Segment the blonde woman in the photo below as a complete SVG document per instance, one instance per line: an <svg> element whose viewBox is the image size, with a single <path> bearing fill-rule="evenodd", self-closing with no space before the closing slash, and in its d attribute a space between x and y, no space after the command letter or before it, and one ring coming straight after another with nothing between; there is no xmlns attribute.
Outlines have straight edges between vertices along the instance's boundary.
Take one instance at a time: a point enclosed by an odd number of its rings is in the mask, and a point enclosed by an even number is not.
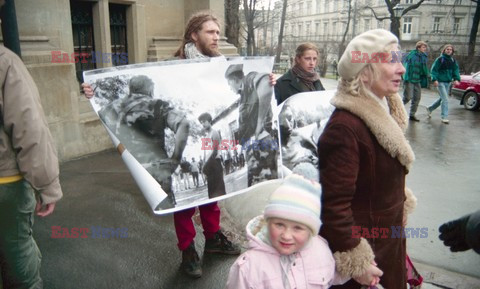
<svg viewBox="0 0 480 289"><path fill-rule="evenodd" d="M338 68L340 79L337 92L331 102L336 107L319 140L318 148L320 179L322 186L322 211L321 215L323 224L320 234L327 239L335 258L337 271L342 275L353 278L348 282L336 288L361 288L361 284L369 284L378 280L383 287L390 289L406 289L406 240L392 233L392 228L402 228L406 221L405 209L414 207L414 198L410 192L406 198L405 178L414 160L414 154L404 134L408 121L408 117L401 98L398 93L405 69L402 65L397 36L381 28L360 34L349 43L339 62Z"/></svg>

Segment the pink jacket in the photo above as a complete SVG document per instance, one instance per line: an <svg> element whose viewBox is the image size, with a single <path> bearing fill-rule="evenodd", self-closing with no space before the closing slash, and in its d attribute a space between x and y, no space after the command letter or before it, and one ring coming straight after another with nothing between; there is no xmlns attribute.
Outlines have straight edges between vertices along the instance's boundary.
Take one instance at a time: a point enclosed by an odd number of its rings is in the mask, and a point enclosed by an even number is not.
<svg viewBox="0 0 480 289"><path fill-rule="evenodd" d="M242 254L231 267L227 283L227 289L279 289L284 288L282 278L282 270L280 264L280 259L281 255L272 247L264 242L255 235L252 234L252 229L256 227L259 222L263 220L263 216L258 216L250 221L247 225L246 229L249 242L249 250ZM295 260L288 275L289 281L292 289L314 289L329 288L331 285L345 283L335 272L335 262L331 252L325 239L317 235L311 238L310 242L299 252L295 253Z"/></svg>

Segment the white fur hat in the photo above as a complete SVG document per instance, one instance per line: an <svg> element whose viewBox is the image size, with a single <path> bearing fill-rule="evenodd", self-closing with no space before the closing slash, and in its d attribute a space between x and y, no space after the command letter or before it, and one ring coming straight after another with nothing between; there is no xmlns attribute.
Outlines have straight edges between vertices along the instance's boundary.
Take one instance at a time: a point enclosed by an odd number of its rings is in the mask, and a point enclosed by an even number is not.
<svg viewBox="0 0 480 289"><path fill-rule="evenodd" d="M398 40L396 36L387 30L381 29L373 29L365 32L357 36L350 41L345 50L338 64L338 73L343 79L350 80L354 79L363 68L368 64L368 63L362 59L365 52L371 60L375 53L384 53L385 47L394 44L398 44ZM355 56L351 53L354 52Z"/></svg>

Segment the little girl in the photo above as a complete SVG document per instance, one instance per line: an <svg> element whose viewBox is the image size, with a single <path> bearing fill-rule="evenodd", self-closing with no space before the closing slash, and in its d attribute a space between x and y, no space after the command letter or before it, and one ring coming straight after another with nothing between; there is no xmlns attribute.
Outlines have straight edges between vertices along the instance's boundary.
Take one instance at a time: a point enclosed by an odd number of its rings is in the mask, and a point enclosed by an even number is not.
<svg viewBox="0 0 480 289"><path fill-rule="evenodd" d="M249 241L249 249L239 257L231 267L227 283L227 289L257 288L274 289L328 288L332 285L347 282L335 273L335 262L327 243L322 237L318 236L320 225L320 199L321 189L319 184L308 180L298 175L292 174L283 180L279 180L264 210L264 214L253 219L246 225L247 237Z"/></svg>

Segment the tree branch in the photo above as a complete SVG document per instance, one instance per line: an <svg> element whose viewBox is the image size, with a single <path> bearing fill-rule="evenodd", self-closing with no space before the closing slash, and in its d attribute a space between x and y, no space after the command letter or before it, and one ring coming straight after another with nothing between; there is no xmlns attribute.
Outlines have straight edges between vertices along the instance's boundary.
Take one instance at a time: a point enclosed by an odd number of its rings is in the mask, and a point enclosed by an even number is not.
<svg viewBox="0 0 480 289"><path fill-rule="evenodd" d="M402 16L408 13L409 11L417 9L425 0L420 0L419 2L413 5L409 6L405 9L403 11L401 16Z"/></svg>
<svg viewBox="0 0 480 289"><path fill-rule="evenodd" d="M369 9L371 10L373 14L376 19L376 20L381 21L388 19L390 19L389 15L388 17L381 17L377 16L373 8L369 7L370 6L365 6L364 9Z"/></svg>

